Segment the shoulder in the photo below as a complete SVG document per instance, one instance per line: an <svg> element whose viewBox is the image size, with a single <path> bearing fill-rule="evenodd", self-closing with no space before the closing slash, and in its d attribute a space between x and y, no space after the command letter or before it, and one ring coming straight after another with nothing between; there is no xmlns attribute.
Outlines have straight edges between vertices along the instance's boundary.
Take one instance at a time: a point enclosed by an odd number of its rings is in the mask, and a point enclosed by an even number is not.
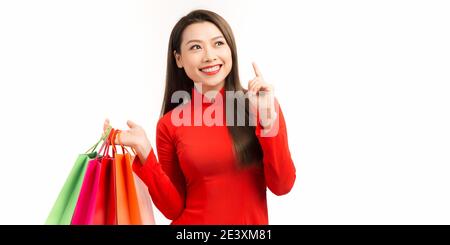
<svg viewBox="0 0 450 245"><path fill-rule="evenodd" d="M190 102L183 104L182 104L169 111L159 118L157 125L157 130L158 132L162 131L175 132L176 130L179 126L175 126L173 122L173 116L174 111L179 111L191 106L190 105Z"/></svg>

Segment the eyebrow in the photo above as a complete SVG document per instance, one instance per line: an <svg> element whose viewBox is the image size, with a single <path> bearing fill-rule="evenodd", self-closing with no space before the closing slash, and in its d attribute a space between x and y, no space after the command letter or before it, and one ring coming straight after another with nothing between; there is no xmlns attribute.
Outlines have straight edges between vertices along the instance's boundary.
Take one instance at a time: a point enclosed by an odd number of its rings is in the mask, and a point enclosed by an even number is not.
<svg viewBox="0 0 450 245"><path fill-rule="evenodd" d="M185 45L187 45L192 42L203 42L200 40L192 40L188 41ZM222 36L218 36L211 39L212 40L218 39L221 38L225 38Z"/></svg>

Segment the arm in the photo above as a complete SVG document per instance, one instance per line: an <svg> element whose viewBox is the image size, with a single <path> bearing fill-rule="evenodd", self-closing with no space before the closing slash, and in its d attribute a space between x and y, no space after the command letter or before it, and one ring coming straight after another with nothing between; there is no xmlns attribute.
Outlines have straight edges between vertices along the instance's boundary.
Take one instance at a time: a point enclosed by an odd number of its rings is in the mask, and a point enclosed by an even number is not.
<svg viewBox="0 0 450 245"><path fill-rule="evenodd" d="M133 170L143 181L147 185L149 192L156 207L169 219L173 220L180 216L185 206L185 181L184 176L179 166L175 147L169 130L160 118L157 126L156 141L156 145L158 153L159 163L156 157L154 151L151 147L146 146L137 147L137 153L139 157L134 159L133 166Z"/></svg>
<svg viewBox="0 0 450 245"><path fill-rule="evenodd" d="M264 174L268 188L276 195L282 195L286 194L291 190L296 178L296 170L290 154L288 143L287 132L283 114L277 100L275 100L275 106L277 118L271 126L264 128L260 125L259 116L258 117L256 129L256 135L260 143L263 153L263 158Z"/></svg>

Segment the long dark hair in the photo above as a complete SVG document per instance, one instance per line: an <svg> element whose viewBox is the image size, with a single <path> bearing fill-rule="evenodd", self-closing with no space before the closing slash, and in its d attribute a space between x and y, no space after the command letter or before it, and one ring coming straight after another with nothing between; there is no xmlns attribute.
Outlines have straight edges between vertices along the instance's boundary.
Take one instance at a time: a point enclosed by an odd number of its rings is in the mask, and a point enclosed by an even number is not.
<svg viewBox="0 0 450 245"><path fill-rule="evenodd" d="M204 10L195 10L180 19L175 25L171 33L168 47L167 60L166 82L164 98L161 111L161 117L182 103L171 103L171 95L176 91L185 91L191 95L194 84L192 80L188 77L184 70L177 67L173 51L176 51L179 55L181 52L181 42L182 34L186 27L195 23L206 22L210 22L216 26L222 33L226 41L230 48L232 56L232 67L230 72L225 79L224 87L225 91L238 91L247 92L243 88L240 82L238 69L237 48L232 30L227 22L220 16L212 11ZM249 125L249 118L248 101L243 105L238 102L237 106L245 106L245 126L227 125L228 129L233 141L235 154L241 166L247 166L255 164L259 165L262 161L262 150L258 140L255 134L255 127Z"/></svg>

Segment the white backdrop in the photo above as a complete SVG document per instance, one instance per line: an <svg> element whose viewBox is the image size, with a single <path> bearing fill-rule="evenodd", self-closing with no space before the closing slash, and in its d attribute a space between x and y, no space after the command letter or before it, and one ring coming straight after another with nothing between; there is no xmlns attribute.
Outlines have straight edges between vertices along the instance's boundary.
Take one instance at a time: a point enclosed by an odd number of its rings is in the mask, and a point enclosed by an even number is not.
<svg viewBox="0 0 450 245"><path fill-rule="evenodd" d="M256 60L268 82L273 84L286 118L291 152L297 169L297 181L289 195L278 197L268 192L270 224L450 224L450 153L450 44L450 5L448 1L189 1L98 1L16 1L0 1L0 103L1 109L0 132L0 224L43 224L77 156L91 146L101 134L103 119L109 117L114 127L126 128L126 120L131 119L144 126L154 147L155 139L155 126L158 119L163 93L167 45L171 29L179 18L196 8L205 8L219 13L231 24L237 41L241 79L246 82L253 77L251 62ZM155 208L157 224L169 224L167 220Z"/></svg>

